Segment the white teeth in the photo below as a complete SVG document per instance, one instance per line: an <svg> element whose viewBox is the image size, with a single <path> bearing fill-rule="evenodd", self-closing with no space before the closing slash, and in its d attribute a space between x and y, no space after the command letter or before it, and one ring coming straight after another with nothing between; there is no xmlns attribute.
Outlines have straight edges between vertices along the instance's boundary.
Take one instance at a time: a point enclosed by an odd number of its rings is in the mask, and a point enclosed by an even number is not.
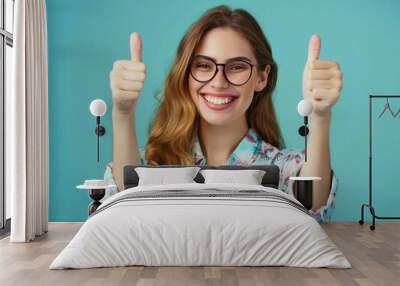
<svg viewBox="0 0 400 286"><path fill-rule="evenodd" d="M217 105L222 104L226 104L231 102L232 100L233 102L233 98L226 98L216 97L205 95L207 96L204 96L207 101L209 102Z"/></svg>

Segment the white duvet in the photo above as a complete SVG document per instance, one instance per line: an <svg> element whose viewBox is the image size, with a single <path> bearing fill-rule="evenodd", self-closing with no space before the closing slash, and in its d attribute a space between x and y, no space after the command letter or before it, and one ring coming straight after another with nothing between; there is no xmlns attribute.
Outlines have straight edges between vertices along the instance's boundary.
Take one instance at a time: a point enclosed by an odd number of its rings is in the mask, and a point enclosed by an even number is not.
<svg viewBox="0 0 400 286"><path fill-rule="evenodd" d="M291 196L277 189L254 185L224 184L207 184L191 183L187 184L140 186L125 190L106 199L98 209L82 226L70 242L52 262L49 269L108 267L135 265L156 266L277 266L351 268L350 263L313 217L300 209L284 201L301 204ZM244 193L248 190L250 195L219 197L205 196L199 197L178 195L186 190L199 193L232 191ZM141 198L128 199L130 196L145 195L151 192L167 192L177 190L175 197ZM272 198L252 197L251 191L261 191Z"/></svg>

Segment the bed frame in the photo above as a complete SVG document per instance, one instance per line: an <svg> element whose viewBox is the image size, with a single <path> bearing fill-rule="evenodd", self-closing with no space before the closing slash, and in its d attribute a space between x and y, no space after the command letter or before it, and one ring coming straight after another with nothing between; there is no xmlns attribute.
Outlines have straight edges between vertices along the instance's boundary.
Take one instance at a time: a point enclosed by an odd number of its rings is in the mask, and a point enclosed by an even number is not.
<svg viewBox="0 0 400 286"><path fill-rule="evenodd" d="M280 170L278 166L270 164L272 165L261 165L241 166L231 165L209 166L195 166L201 168L201 170L206 169L234 170L243 170L254 169L267 171L262 180L262 186L270 187L278 189L280 176ZM144 165L126 165L124 168L124 177L123 175L124 183L124 189L135 187L138 185L139 177L135 170L136 167L148 167L153 168L162 167L166 168L167 167L171 168L182 167L181 165L162 165L158 166ZM204 183L204 178L199 172L194 179L198 183ZM184 166L187 167L192 167L190 166Z"/></svg>

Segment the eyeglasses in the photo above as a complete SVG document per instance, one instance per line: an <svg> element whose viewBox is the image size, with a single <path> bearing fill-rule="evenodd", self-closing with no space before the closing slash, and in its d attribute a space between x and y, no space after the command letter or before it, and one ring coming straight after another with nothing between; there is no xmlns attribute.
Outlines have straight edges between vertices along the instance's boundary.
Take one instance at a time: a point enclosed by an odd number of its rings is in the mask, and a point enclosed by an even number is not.
<svg viewBox="0 0 400 286"><path fill-rule="evenodd" d="M192 62L190 66L190 74L196 81L204 83L211 81L215 77L218 72L218 66L223 66L223 73L226 80L233 85L237 86L244 85L251 78L253 67L263 65L261 64L253 64L248 62L248 61L236 59L229 61L224 64L218 64L213 60L207 57L203 56L196 56Z"/></svg>

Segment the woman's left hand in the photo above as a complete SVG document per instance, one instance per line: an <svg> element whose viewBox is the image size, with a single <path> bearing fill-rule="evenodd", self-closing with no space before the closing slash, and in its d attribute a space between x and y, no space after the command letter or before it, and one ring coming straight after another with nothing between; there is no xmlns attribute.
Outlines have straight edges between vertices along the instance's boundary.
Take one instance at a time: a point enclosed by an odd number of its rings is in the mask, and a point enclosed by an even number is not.
<svg viewBox="0 0 400 286"><path fill-rule="evenodd" d="M303 74L303 97L311 101L314 105L313 114L320 116L324 116L329 115L333 106L338 100L343 83L343 79L339 64L333 61L325 60L320 60L319 57L321 45L321 41L319 36L313 35L309 42L308 57Z"/></svg>

